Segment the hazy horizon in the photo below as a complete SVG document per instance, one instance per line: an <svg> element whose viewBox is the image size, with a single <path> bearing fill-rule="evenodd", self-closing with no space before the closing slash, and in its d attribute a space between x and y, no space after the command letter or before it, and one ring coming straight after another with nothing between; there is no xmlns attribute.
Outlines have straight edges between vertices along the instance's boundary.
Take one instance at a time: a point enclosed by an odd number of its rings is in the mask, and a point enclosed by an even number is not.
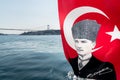
<svg viewBox="0 0 120 80"><path fill-rule="evenodd" d="M57 0L5 0L1 0L0 3L0 12L1 10L0 17L1 17L0 20L0 28L11 29L22 29L39 30L43 30L47 29L47 25L51 26L50 27L50 29L59 29L58 11L58 9ZM11 34L19 34L25 32L23 31L7 30L0 30L0 33Z"/></svg>

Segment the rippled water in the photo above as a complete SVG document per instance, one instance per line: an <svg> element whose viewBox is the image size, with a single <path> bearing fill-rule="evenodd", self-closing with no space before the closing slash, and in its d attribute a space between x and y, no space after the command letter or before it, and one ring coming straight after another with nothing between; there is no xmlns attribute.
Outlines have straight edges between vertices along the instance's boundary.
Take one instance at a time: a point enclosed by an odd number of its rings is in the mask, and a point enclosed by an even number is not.
<svg viewBox="0 0 120 80"><path fill-rule="evenodd" d="M69 64L65 58L62 47L61 40L60 36L56 35L42 36L22 36L14 35L10 35L8 36L0 36L0 80L67 80L66 77L68 71L72 69L71 68Z"/></svg>

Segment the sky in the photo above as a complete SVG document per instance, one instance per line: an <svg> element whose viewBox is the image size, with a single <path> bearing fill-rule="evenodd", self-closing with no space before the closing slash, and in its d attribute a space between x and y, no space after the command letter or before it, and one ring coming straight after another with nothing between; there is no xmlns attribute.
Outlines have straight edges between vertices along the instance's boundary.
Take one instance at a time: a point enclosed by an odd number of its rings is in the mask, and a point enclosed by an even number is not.
<svg viewBox="0 0 120 80"><path fill-rule="evenodd" d="M59 29L59 25L58 12L57 0L0 0L0 28L19 29L26 29L39 30L43 30L47 29L47 25L50 25L50 29ZM13 34L19 34L23 32L23 31L4 30L0 30L0 33Z"/></svg>

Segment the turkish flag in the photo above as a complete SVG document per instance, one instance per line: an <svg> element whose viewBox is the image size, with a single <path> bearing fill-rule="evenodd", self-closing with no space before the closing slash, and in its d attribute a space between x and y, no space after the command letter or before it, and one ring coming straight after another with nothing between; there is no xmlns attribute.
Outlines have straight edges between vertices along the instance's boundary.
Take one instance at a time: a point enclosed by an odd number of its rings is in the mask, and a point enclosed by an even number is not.
<svg viewBox="0 0 120 80"><path fill-rule="evenodd" d="M115 69L116 75L117 80L120 80L120 61L119 63L120 57L120 0L58 0L58 2L59 18L60 24L61 34L64 51L66 58L68 61L72 58L74 58L78 56L78 55L76 52L74 45L74 41L72 36L72 32L71 29L74 24L78 22L86 19L95 20L96 20L99 25L100 23L100 28L98 33L96 41L96 45L94 48L94 49L98 49L91 54L95 56L95 57L101 61L105 62L109 62L113 64Z"/></svg>

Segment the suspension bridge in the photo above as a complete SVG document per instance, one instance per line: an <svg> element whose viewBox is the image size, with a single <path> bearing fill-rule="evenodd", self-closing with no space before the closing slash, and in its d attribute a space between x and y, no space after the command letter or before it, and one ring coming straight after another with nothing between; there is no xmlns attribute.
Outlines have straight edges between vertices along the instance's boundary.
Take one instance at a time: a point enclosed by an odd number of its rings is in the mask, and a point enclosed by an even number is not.
<svg viewBox="0 0 120 80"><path fill-rule="evenodd" d="M38 27L30 29L23 29L11 28L0 28L0 30L7 30L20 31L29 31L27 32L32 31L38 31L43 30L39 28L41 27L45 27L44 31L45 30L50 30L51 28L51 26L49 25L43 25L45 26L40 26L38 29Z"/></svg>

